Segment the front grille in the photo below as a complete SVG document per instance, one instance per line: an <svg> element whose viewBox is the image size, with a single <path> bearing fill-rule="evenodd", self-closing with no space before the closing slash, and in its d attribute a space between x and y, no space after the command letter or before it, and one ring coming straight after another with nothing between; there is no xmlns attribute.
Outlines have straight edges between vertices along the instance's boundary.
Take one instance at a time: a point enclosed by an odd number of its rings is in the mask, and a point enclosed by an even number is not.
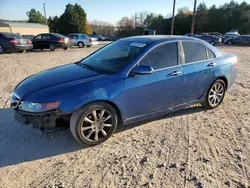
<svg viewBox="0 0 250 188"><path fill-rule="evenodd" d="M13 95L10 99L11 104L11 108L17 108L21 101L22 100L18 97L17 96L14 92Z"/></svg>

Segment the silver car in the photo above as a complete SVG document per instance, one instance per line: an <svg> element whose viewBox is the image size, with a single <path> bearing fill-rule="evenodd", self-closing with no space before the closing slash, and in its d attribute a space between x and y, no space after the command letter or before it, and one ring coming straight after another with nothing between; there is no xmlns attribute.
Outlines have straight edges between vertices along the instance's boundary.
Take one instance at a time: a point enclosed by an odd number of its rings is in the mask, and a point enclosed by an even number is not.
<svg viewBox="0 0 250 188"><path fill-rule="evenodd" d="M92 46L93 39L92 39L88 36L84 34L78 33L71 33L73 34L69 34L66 36L70 38L73 45L74 46L79 46L77 47L81 48L85 46L90 47Z"/></svg>

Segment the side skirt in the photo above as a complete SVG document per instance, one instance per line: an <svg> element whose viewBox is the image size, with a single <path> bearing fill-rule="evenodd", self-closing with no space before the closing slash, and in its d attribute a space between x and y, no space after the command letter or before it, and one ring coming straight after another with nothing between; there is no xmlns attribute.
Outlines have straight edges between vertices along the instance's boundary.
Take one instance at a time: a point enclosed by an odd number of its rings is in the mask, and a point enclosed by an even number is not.
<svg viewBox="0 0 250 188"><path fill-rule="evenodd" d="M163 109L148 113L139 115L134 117L133 117L123 120L123 124L124 126L135 123L137 122L146 120L163 115L174 112L189 106L195 104L200 103L204 100L200 99L199 100L195 100L187 103L182 104L172 107Z"/></svg>

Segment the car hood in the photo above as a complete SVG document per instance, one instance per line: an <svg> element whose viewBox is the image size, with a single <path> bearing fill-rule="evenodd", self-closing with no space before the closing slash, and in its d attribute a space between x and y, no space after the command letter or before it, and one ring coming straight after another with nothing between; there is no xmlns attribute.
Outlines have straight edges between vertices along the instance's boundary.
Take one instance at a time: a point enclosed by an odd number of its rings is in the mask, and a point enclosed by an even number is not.
<svg viewBox="0 0 250 188"><path fill-rule="evenodd" d="M68 64L70 65L66 65L50 69L34 75L27 78L18 84L15 89L14 92L17 96L23 99L24 99L26 95L48 88L58 85L63 84L77 80L88 79L86 80L90 79L92 80L99 76L100 74L95 72L79 66L76 64Z"/></svg>

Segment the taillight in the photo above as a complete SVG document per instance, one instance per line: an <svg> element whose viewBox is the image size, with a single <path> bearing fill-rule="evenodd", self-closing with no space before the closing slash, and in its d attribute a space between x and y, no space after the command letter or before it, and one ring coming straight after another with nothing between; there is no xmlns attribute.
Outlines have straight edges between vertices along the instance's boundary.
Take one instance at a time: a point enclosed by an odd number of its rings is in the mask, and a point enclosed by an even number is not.
<svg viewBox="0 0 250 188"><path fill-rule="evenodd" d="M33 41L29 40L28 39L27 44L32 44L32 42Z"/></svg>
<svg viewBox="0 0 250 188"><path fill-rule="evenodd" d="M95 40L91 38L90 37L89 42L93 42Z"/></svg>
<svg viewBox="0 0 250 188"><path fill-rule="evenodd" d="M19 44L21 43L15 40L11 40L10 43L11 44Z"/></svg>
<svg viewBox="0 0 250 188"><path fill-rule="evenodd" d="M64 42L64 38L60 38L58 42L63 43Z"/></svg>
<svg viewBox="0 0 250 188"><path fill-rule="evenodd" d="M238 61L234 63L234 67L237 68L238 68Z"/></svg>

